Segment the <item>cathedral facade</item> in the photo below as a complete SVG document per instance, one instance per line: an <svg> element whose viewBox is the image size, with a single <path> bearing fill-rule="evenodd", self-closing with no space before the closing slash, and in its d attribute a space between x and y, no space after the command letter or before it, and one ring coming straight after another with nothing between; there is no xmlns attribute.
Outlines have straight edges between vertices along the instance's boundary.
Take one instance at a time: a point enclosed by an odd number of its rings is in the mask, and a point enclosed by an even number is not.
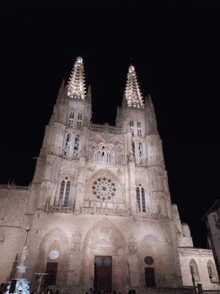
<svg viewBox="0 0 220 294"><path fill-rule="evenodd" d="M92 99L90 86L86 94L84 75L84 67L82 58L78 57L74 65L68 85L62 83L50 122L46 127L44 139L36 165L33 181L29 187L22 187L11 185L0 185L1 204L0 213L0 238L1 260L0 269L1 283L16 276L16 267L24 246L26 251L25 259L26 271L24 275L31 283L33 291L37 288L36 274L48 273L47 283L53 289L86 289L93 287L110 291L116 290L123 293L130 288L159 287L176 287L201 283L208 289L219 289L217 275L211 250L194 248L189 228L186 224L181 224L177 206L171 203L167 173L164 162L162 144L158 131L154 107L150 96L143 100L134 66L129 67L122 105L117 111L116 126L92 124Z"/></svg>

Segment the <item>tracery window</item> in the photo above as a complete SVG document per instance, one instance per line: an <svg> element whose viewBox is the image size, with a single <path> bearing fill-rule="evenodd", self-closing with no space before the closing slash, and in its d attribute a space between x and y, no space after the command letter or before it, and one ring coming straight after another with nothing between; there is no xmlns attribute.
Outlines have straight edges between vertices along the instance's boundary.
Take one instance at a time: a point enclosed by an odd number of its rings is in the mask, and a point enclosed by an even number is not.
<svg viewBox="0 0 220 294"><path fill-rule="evenodd" d="M139 185L140 186L136 188L136 194L137 200L139 211L140 212L146 212L145 196L145 192L143 186L142 188L140 183ZM141 194L140 196L140 192L141 190Z"/></svg>
<svg viewBox="0 0 220 294"><path fill-rule="evenodd" d="M74 157L78 156L79 146L79 135L76 135L74 145L73 153L73 157Z"/></svg>
<svg viewBox="0 0 220 294"><path fill-rule="evenodd" d="M112 180L105 177L101 178L98 178L95 182L94 180L92 188L93 194L97 199L98 200L104 201L107 200L111 201L112 199L116 194L116 186L114 182L112 182Z"/></svg>
<svg viewBox="0 0 220 294"><path fill-rule="evenodd" d="M141 122L138 121L137 123L137 127L140 128L141 128Z"/></svg>
<svg viewBox="0 0 220 294"><path fill-rule="evenodd" d="M68 205L69 196L70 190L70 181L66 181L68 180L67 176L61 183L59 197L58 205L61 206L67 207Z"/></svg>
<svg viewBox="0 0 220 294"><path fill-rule="evenodd" d="M65 156L69 155L70 151L71 137L71 135L69 134L67 134L66 141L64 149L64 154Z"/></svg>

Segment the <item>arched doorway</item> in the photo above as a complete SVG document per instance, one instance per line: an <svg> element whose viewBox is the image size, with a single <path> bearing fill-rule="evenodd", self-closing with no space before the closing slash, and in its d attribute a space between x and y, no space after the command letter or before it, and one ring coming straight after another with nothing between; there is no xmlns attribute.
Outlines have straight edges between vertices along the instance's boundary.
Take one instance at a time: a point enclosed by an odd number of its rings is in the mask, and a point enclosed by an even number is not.
<svg viewBox="0 0 220 294"><path fill-rule="evenodd" d="M64 231L58 228L54 228L44 236L40 244L38 256L35 269L35 273L43 273L47 272L49 274L44 282L48 285L65 285L69 268L69 249L68 240L66 235Z"/></svg>
<svg viewBox="0 0 220 294"><path fill-rule="evenodd" d="M106 217L105 217L89 230L84 239L83 246L83 271L81 277L81 283L89 287L96 287L97 290L103 290L110 294L114 289L118 292L123 292L125 288L127 271L127 267L128 247L122 234L116 226Z"/></svg>

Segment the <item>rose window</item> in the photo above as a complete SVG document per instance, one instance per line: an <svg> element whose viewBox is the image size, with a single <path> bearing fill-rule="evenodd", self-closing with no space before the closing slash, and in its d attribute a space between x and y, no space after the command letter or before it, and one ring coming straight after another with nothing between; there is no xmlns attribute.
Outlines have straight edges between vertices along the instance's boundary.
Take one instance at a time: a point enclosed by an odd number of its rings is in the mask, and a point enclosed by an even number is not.
<svg viewBox="0 0 220 294"><path fill-rule="evenodd" d="M115 183L112 182L111 179L108 179L104 177L105 178L98 178L95 182L94 180L92 188L93 192L93 195L99 200L105 201L106 200L112 200L112 196L113 198L116 194L116 190Z"/></svg>

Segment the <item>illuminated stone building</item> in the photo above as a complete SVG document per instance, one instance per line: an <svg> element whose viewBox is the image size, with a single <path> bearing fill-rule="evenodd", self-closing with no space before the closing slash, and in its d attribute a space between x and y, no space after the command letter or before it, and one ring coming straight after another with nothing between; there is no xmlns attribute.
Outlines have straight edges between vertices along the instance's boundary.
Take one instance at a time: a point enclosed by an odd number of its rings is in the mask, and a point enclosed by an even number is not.
<svg viewBox="0 0 220 294"><path fill-rule="evenodd" d="M50 272L47 284L58 289L77 289L96 287L124 292L130 288L155 286L160 287L175 287L183 285L192 285L192 275L196 283L203 283L206 288L216 289L216 284L210 282L207 269L208 261L213 268L216 273L211 250L194 249L189 227L185 224L181 224L177 206L171 203L167 174L164 163L162 143L158 132L154 107L150 96L143 99L140 91L134 66L129 67L122 105L117 111L116 126L92 124L91 87L86 94L83 60L77 57L68 85L62 83L51 119L46 129L42 147L36 165L34 177L30 187L19 187L11 185L2 185L0 190L1 204L0 226L1 240L1 278L3 282L14 276L15 258L18 253L18 262L25 242L29 251L25 262L27 267L26 278L32 282L32 288L36 283L36 273ZM28 226L30 232L25 232Z"/></svg>

